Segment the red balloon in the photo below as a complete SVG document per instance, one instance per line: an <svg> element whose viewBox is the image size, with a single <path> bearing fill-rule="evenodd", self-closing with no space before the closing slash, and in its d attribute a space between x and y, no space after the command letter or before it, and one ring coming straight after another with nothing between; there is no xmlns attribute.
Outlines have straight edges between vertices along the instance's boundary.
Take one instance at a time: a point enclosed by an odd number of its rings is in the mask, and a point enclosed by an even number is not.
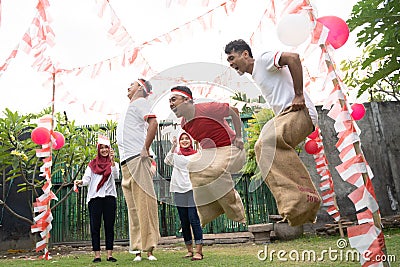
<svg viewBox="0 0 400 267"><path fill-rule="evenodd" d="M33 142L39 145L42 145L50 142L50 133L48 129L44 127L38 127L34 129L31 134L31 138Z"/></svg>
<svg viewBox="0 0 400 267"><path fill-rule="evenodd" d="M61 132L54 131L53 134L53 136L55 140L53 143L53 149L57 150L63 147L65 143L65 139L63 135L63 134L59 133Z"/></svg>
<svg viewBox="0 0 400 267"><path fill-rule="evenodd" d="M352 111L351 115L354 120L359 120L363 118L366 112L365 108L363 104L355 103L351 106Z"/></svg>
<svg viewBox="0 0 400 267"><path fill-rule="evenodd" d="M314 131L309 135L308 134L308 138L312 139L316 139L319 135L319 130L317 129Z"/></svg>
<svg viewBox="0 0 400 267"><path fill-rule="evenodd" d="M349 30L348 26L344 20L338 17L334 16L325 16L317 19L317 21L321 23L326 27L329 29L327 40L335 49L339 48L345 44L348 39L349 35Z"/></svg>
<svg viewBox="0 0 400 267"><path fill-rule="evenodd" d="M306 152L309 154L315 154L319 152L320 150L320 149L316 141L314 140L310 140L306 142L304 147Z"/></svg>

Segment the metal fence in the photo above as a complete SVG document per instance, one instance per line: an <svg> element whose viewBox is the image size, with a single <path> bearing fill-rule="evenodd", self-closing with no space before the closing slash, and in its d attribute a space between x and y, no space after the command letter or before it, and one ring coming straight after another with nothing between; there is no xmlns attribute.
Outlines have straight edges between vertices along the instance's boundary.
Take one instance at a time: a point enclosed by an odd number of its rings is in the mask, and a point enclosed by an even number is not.
<svg viewBox="0 0 400 267"><path fill-rule="evenodd" d="M78 193L71 195L53 211L51 243L74 241L83 241L90 240L90 225L88 208L86 203L87 187L82 187ZM173 199L169 189L169 182L172 168L164 163L164 158L170 149L170 142L161 136L162 129L172 124L160 124L158 133L156 139L153 143L152 148L156 155L157 169L157 175L153 178L155 190L158 198L159 227L161 236L179 236L180 223L176 207L173 204ZM244 206L248 225L268 222L268 215L277 213L276 203L271 193L268 188L264 183L253 192L249 191L250 180L248 176L239 176L234 178L236 182L235 187L241 197ZM121 186L121 180L116 180L117 196L117 212L115 228L115 240L128 239L129 235L127 209ZM208 224L203 230L204 233L219 233L247 231L247 227L228 219L222 215ZM56 195L60 200L71 188L65 187ZM53 185L57 190L57 173L53 177ZM248 117L242 118L244 128L246 129ZM115 138L115 133L110 133L111 139ZM243 128L244 137L246 140L246 135Z"/></svg>

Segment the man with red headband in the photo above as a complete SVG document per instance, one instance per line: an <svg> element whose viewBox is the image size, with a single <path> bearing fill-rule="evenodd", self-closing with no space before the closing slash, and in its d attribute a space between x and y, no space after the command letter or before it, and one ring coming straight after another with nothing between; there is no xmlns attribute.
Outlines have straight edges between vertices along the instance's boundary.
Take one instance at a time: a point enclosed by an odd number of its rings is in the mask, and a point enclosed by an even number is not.
<svg viewBox="0 0 400 267"><path fill-rule="evenodd" d="M176 86L171 89L171 95L169 101L171 109L179 119L181 117L181 127L195 139L200 144L201 152L194 155L192 160L188 165L196 205L197 205L200 219L203 226L224 213L230 219L242 223L246 223L243 204L238 193L234 188L234 183L232 179L231 174L239 171L245 163L245 154L241 132L241 123L237 108L232 107L227 103L211 102L194 104L191 90L186 86ZM225 118L231 116L234 130L230 127Z"/></svg>
<svg viewBox="0 0 400 267"><path fill-rule="evenodd" d="M158 210L158 206L153 183L153 172L151 168L153 160L150 156L149 150L158 128L156 116L151 111L151 106L146 97L151 93L151 83L142 79L138 79L129 86L128 91L128 97L130 101L128 108L119 120L117 128L117 142L121 160L122 176L123 176L122 185L123 192L128 209L129 225L130 252L136 255L133 261L141 261L141 251L147 252L148 260L157 260L153 254L153 250L156 246L160 237L159 229Z"/></svg>

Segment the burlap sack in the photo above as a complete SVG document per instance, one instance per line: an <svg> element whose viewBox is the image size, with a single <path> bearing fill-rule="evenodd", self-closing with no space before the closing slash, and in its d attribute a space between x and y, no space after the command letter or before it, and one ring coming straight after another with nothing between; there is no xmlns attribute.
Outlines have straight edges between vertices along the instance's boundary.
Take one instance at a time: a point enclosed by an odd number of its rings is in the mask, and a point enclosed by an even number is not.
<svg viewBox="0 0 400 267"><path fill-rule="evenodd" d="M128 209L129 227L130 251L136 251L136 253L143 251L152 251L156 246L160 238L158 214L158 206L153 184L153 174L151 169L152 159L137 157L126 164L122 166L122 180L121 185Z"/></svg>
<svg viewBox="0 0 400 267"><path fill-rule="evenodd" d="M279 214L292 226L315 222L317 213L320 207L321 199L316 189L306 168L297 154L295 147L309 135L313 130L313 125L307 109L294 112L289 108L278 116L268 122L263 128L255 147L256 158L263 178L270 189L276 200Z"/></svg>
<svg viewBox="0 0 400 267"><path fill-rule="evenodd" d="M231 172L237 172L242 168L245 162L245 151L241 150L234 146L228 146L224 147L208 149L203 149L193 157L188 165L190 173L190 178L192 183L195 202L198 210L199 216L202 226L204 226L225 212L228 219L244 223L246 222L243 204L239 195L234 188L234 183L231 176Z"/></svg>

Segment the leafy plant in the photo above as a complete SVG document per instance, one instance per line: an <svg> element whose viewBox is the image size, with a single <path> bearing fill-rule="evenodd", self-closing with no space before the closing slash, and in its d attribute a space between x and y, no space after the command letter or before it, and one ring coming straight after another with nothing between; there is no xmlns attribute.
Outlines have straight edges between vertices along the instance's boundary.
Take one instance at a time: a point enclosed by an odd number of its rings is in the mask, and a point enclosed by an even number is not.
<svg viewBox="0 0 400 267"><path fill-rule="evenodd" d="M260 172L257 165L255 152L254 148L255 144L259 137L262 128L268 121L274 117L274 112L270 109L266 109L264 108L253 114L252 118L248 122L249 127L245 129L247 132L248 138L245 144L247 162L246 163L242 170L243 174L251 175L251 179L260 178Z"/></svg>
<svg viewBox="0 0 400 267"><path fill-rule="evenodd" d="M400 6L396 0L369 0L367 1L358 1L354 6L350 18L347 23L351 31L358 29L357 40L358 47L364 47L363 55L354 60L342 62L342 69L347 72L345 79L346 84L353 87L359 87L358 92L359 97L366 91L370 92L370 101L400 100L400 92L398 87L400 63L398 59L398 51L400 51L400 37L399 32L400 24L399 20Z"/></svg>

